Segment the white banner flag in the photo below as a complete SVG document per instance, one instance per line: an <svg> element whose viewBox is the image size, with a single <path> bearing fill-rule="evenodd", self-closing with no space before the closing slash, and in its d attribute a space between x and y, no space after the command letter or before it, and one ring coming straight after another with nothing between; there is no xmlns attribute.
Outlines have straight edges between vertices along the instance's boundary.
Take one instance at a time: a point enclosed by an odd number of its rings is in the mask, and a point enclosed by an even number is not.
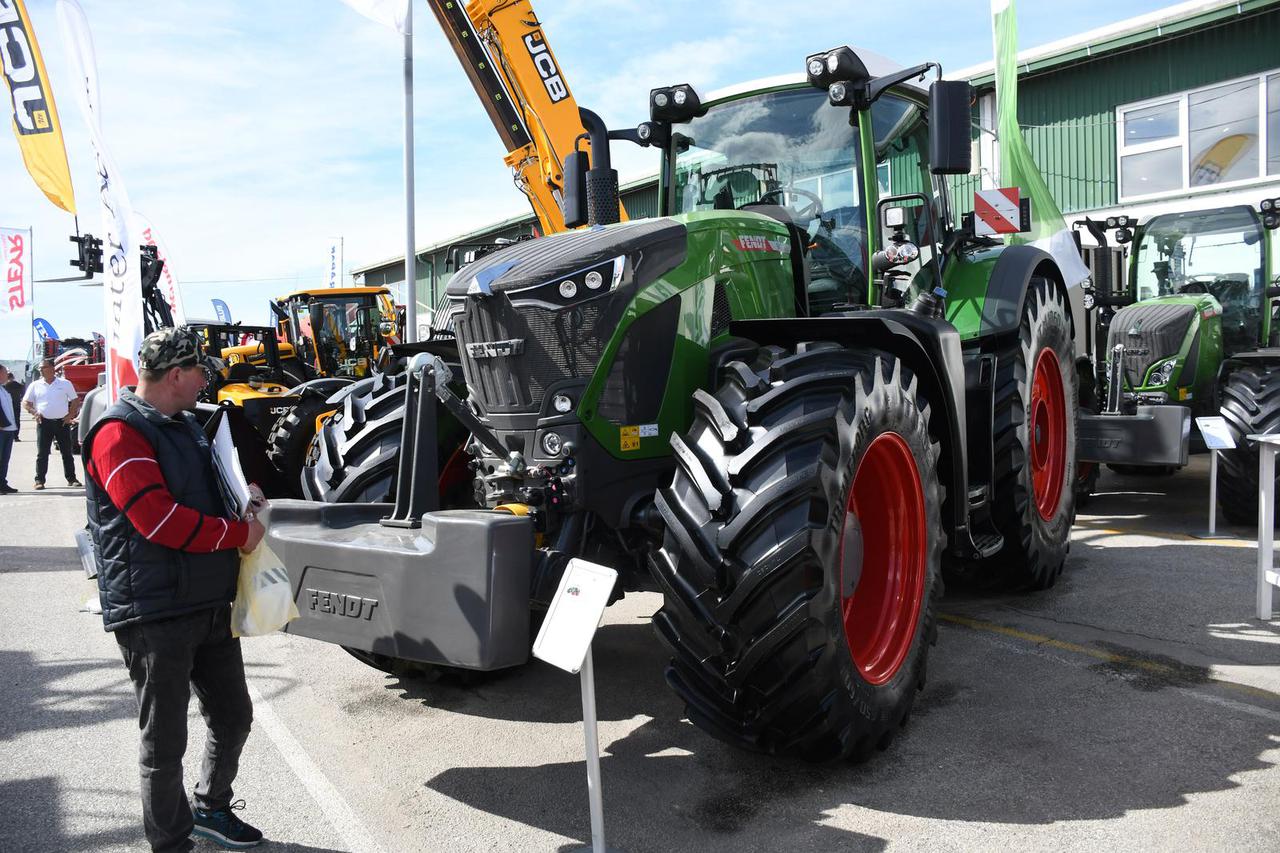
<svg viewBox="0 0 1280 853"><path fill-rule="evenodd" d="M325 258L324 287L333 288L344 286L343 265L343 238L332 238L328 244Z"/></svg>
<svg viewBox="0 0 1280 853"><path fill-rule="evenodd" d="M134 224L140 246L154 246L157 251L157 257L162 263L161 275L158 285L172 312L175 326L182 325L186 323L180 288L171 254L156 228L147 217L134 210Z"/></svg>
<svg viewBox="0 0 1280 853"><path fill-rule="evenodd" d="M132 221L133 209L119 171L104 141L101 121L95 51L87 20L77 0L57 0L57 11L61 30L74 75L73 84L89 132L97 170L104 243L104 298L106 333L106 383L109 400L115 402L121 389L137 382L136 358L143 338L143 312L138 244Z"/></svg>
<svg viewBox="0 0 1280 853"><path fill-rule="evenodd" d="M408 13L409 0L341 0L349 7L372 20L386 26L394 29L403 34L407 34L406 22Z"/></svg>
<svg viewBox="0 0 1280 853"><path fill-rule="evenodd" d="M10 229L0 228L0 283L3 287L3 294L0 300L0 315L17 313L31 308L33 299L31 266L32 258L30 229Z"/></svg>

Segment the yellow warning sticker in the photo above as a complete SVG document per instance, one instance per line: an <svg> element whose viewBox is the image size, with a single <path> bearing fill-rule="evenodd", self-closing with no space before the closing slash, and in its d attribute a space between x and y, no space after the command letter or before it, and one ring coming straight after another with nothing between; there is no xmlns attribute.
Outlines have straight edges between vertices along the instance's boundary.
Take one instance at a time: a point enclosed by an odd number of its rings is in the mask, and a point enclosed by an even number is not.
<svg viewBox="0 0 1280 853"><path fill-rule="evenodd" d="M625 451L639 450L640 446L640 426L622 426L620 429L620 450Z"/></svg>

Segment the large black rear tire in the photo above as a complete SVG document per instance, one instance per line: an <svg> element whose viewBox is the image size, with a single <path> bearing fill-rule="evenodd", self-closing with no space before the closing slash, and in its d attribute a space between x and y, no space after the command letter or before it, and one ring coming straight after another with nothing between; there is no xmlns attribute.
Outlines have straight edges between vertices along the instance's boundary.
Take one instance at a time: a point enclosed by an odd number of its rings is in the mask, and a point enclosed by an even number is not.
<svg viewBox="0 0 1280 853"><path fill-rule="evenodd" d="M1002 585L1014 588L1044 589L1053 586L1064 567L1074 513L1076 474L1076 422L1078 382L1068 301L1057 286L1046 277L1032 277L1023 307L1018 337L998 356L993 425L994 478L991 516L1005 540L1003 549L979 569Z"/></svg>
<svg viewBox="0 0 1280 853"><path fill-rule="evenodd" d="M730 362L716 395L696 394L696 417L687 435L672 438L679 464L671 486L658 492L657 503L667 527L662 547L651 559L651 569L665 597L653 625L673 654L666 679L685 702L690 720L716 737L746 748L816 760L866 756L887 747L909 715L916 693L924 684L928 646L936 641L934 607L941 590L941 491L937 475L938 449L928 433L929 408L910 373L888 353L810 343L791 353L775 348L762 349L753 364Z"/></svg>
<svg viewBox="0 0 1280 853"><path fill-rule="evenodd" d="M1225 518L1234 525L1256 526L1258 518L1259 456L1255 442L1246 441L1247 434L1280 434L1280 361L1256 362L1242 362L1229 373L1223 386L1221 402L1221 414L1233 431L1237 447L1233 450L1221 451L1218 502Z"/></svg>

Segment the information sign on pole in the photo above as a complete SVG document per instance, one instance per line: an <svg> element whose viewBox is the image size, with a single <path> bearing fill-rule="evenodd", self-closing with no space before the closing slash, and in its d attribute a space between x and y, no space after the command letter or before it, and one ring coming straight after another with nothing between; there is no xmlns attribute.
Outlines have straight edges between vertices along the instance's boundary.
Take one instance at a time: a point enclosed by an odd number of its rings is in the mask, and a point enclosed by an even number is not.
<svg viewBox="0 0 1280 853"><path fill-rule="evenodd" d="M1224 418L1219 417L1196 417L1195 421L1210 452L1210 484L1208 517L1209 521L1207 532L1192 534L1198 538L1207 539L1220 538L1216 530L1217 492L1217 477L1219 454L1221 450L1235 448L1234 438Z"/></svg>
<svg viewBox="0 0 1280 853"><path fill-rule="evenodd" d="M1207 447L1212 450L1235 449L1235 443L1231 431L1224 418L1219 417L1199 417L1195 418L1197 426L1201 433Z"/></svg>
<svg viewBox="0 0 1280 853"><path fill-rule="evenodd" d="M570 560L533 646L534 656L568 672L577 674L580 670L617 578L617 570L575 558Z"/></svg>
<svg viewBox="0 0 1280 853"><path fill-rule="evenodd" d="M617 571L609 567L574 558L569 561L533 646L534 656L568 672L580 674L592 839L591 852L606 853L603 813L603 801L591 642L598 627L617 579Z"/></svg>

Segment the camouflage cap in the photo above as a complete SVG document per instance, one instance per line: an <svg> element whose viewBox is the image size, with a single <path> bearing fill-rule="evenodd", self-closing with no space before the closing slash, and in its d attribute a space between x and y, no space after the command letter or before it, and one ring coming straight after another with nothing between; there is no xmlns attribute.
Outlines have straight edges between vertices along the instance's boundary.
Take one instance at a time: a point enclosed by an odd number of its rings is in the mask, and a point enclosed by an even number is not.
<svg viewBox="0 0 1280 853"><path fill-rule="evenodd" d="M185 326L157 329L144 339L138 354L139 367L144 370L155 371L166 370L173 367L185 367L202 366L212 369L218 369L217 360L205 355L202 340L196 332Z"/></svg>

